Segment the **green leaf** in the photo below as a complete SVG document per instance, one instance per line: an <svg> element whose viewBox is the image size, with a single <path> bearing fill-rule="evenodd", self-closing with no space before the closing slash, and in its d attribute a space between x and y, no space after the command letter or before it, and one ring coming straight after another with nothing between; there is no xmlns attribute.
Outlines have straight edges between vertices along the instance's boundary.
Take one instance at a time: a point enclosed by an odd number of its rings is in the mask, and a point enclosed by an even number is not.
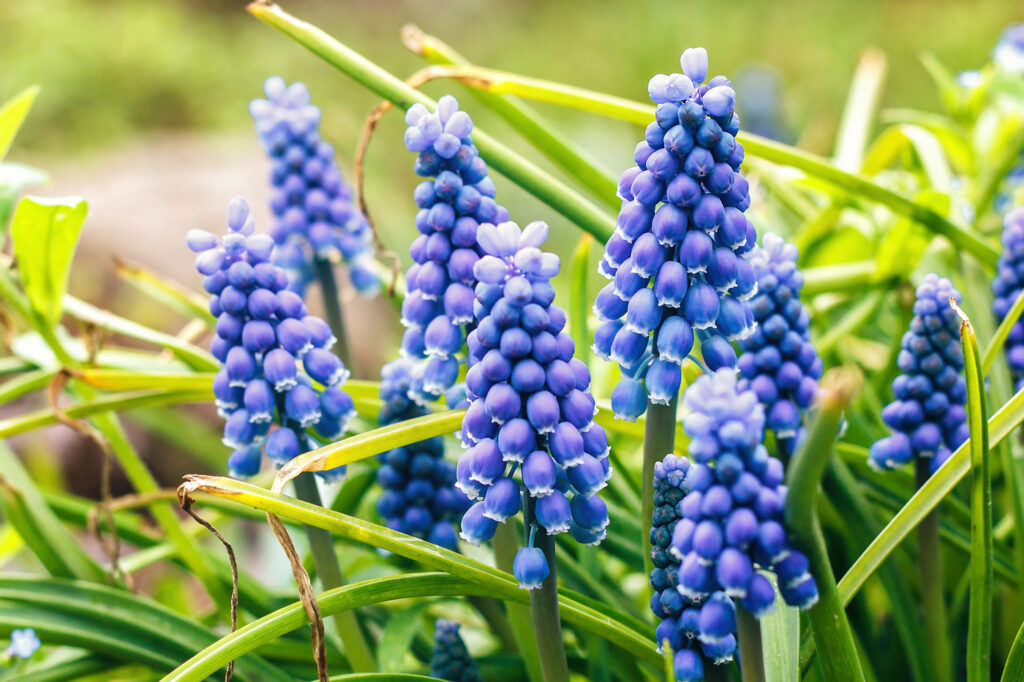
<svg viewBox="0 0 1024 682"><path fill-rule="evenodd" d="M24 90L6 103L0 110L0 161L4 158L9 150L11 145L40 90L39 86L33 86Z"/></svg>
<svg viewBox="0 0 1024 682"><path fill-rule="evenodd" d="M169 334L157 331L136 322L124 318L69 295L64 295L63 306L67 313L76 318L95 325L101 329L133 338L167 349L192 368L198 370L215 371L220 368L220 363L206 351Z"/></svg>
<svg viewBox="0 0 1024 682"><path fill-rule="evenodd" d="M968 682L988 682L990 675L992 624L993 556L992 517L992 500L988 427L982 369L974 330L969 320L957 309L962 318L960 334L964 358L967 389L967 412L970 435L971 480L970 487L971 513L971 552L966 666Z"/></svg>
<svg viewBox="0 0 1024 682"><path fill-rule="evenodd" d="M763 648L762 652L765 674L765 682L791 682L799 678L799 610L784 603L776 588L776 608L770 613L760 619Z"/></svg>
<svg viewBox="0 0 1024 682"><path fill-rule="evenodd" d="M863 155L874 114L879 101L887 69L885 54L877 48L868 48L860 56L849 91L838 131L834 158L837 166L848 171L857 171L861 167Z"/></svg>
<svg viewBox="0 0 1024 682"><path fill-rule="evenodd" d="M518 589L518 583L512 575L449 550L366 521L295 500L246 483L223 477L188 476L181 489L182 493L204 492L306 524L324 528L337 536L360 542L408 558L432 569L442 570L454 576L467 579L488 589L487 596L524 603L529 601L528 592ZM606 610L599 610L574 598L563 595L558 598L563 619L599 636L656 666L660 666L661 660L646 629L640 630Z"/></svg>
<svg viewBox="0 0 1024 682"><path fill-rule="evenodd" d="M1001 678L1001 682L1013 682L1024 679L1024 624L1023 622L1015 637L1005 663L1003 673Z"/></svg>
<svg viewBox="0 0 1024 682"><path fill-rule="evenodd" d="M6 633L15 627L34 627L45 643L81 647L123 662L144 663L159 671L172 669L195 651L216 642L217 636L190 617L180 615L146 598L100 584L70 580L4 575L0 580L0 632ZM254 654L239 659L235 672L241 679L262 680L288 679L284 672Z"/></svg>
<svg viewBox="0 0 1024 682"><path fill-rule="evenodd" d="M839 582L838 587L844 604L848 604L866 581L897 545L905 539L921 521L956 485L970 469L970 457L971 439L956 450L942 467L931 476L928 480L896 514L857 559ZM1016 394L988 420L989 448L996 446L1024 421L1024 389Z"/></svg>
<svg viewBox="0 0 1024 682"><path fill-rule="evenodd" d="M808 618L819 655L818 659L825 677L830 680L865 680L864 674L851 629L836 584L818 517L816 501L821 481L830 460L843 411L852 401L861 379L853 370L838 368L830 371L822 379L818 402L818 411L804 441L792 459L786 479L788 491L785 507L785 517L788 527L799 546L806 553L819 593L819 600L808 610Z"/></svg>
<svg viewBox="0 0 1024 682"><path fill-rule="evenodd" d="M211 391L158 391L139 391L119 393L81 402L64 410L65 414L74 418L88 417L123 410L162 405L209 402ZM0 420L0 438L4 438L31 430L58 423L57 417L52 409L43 409Z"/></svg>
<svg viewBox="0 0 1024 682"><path fill-rule="evenodd" d="M422 613L427 605L421 603L405 609L395 610L391 615L383 631L377 651L378 668L383 672L388 673L399 672L404 663L410 644L416 633L423 625Z"/></svg>
<svg viewBox="0 0 1024 682"><path fill-rule="evenodd" d="M78 541L65 529L38 490L16 456L4 441L0 442L0 508L6 520L16 528L23 539L49 573L57 577L80 578L100 582L106 580L106 572L83 550Z"/></svg>
<svg viewBox="0 0 1024 682"><path fill-rule="evenodd" d="M80 197L52 198L25 197L18 205L11 225L11 235L26 294L35 312L51 326L58 322L62 311L62 298L65 292L72 258L87 211L86 201Z"/></svg>
<svg viewBox="0 0 1024 682"><path fill-rule="evenodd" d="M4 229L11 214L18 196L27 187L42 184L48 181L49 177L46 173L23 164L15 163L0 163L0 233Z"/></svg>
<svg viewBox="0 0 1024 682"><path fill-rule="evenodd" d="M209 311L208 299L198 293L142 267L130 265L118 259L114 259L118 275L160 304L165 305L187 317L203 321L208 327L213 328L215 320Z"/></svg>

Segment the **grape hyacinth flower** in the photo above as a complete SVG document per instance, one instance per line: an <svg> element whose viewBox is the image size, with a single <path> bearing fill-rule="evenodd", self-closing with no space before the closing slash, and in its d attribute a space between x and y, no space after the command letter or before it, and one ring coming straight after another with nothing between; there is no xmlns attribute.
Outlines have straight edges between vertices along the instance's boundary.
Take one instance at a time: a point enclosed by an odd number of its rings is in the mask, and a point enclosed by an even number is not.
<svg viewBox="0 0 1024 682"><path fill-rule="evenodd" d="M698 378L684 393L684 430L689 437L689 459L669 455L655 467L655 507L651 532L653 569L650 580L656 593L651 602L652 611L662 619L655 633L659 646L666 639L677 653L674 662L677 679L702 680L704 663L697 652L719 664L730 659L736 648L736 602L759 619L774 607L775 590L764 572L774 572L784 601L803 610L817 602L818 592L805 555L791 545L784 523L785 488L781 461L769 455L762 443L765 421L764 410L753 390L743 388L732 368L724 368Z"/></svg>
<svg viewBox="0 0 1024 682"><path fill-rule="evenodd" d="M203 230L190 230L185 239L189 248L198 254L194 262L211 297L209 307L217 322L211 352L222 364L212 383L219 414L225 418L224 443L234 449L228 460L230 475L241 478L255 475L260 469L262 451L277 467L312 448L340 436L355 412L352 398L341 389L349 373L342 363L330 350L335 340L327 324L320 318L309 314L300 296L289 289L286 272L270 261L275 242L268 236L254 233L255 224L244 198L233 198L228 207L228 232L222 238ZM344 473L344 466L320 474L328 481Z"/></svg>
<svg viewBox="0 0 1024 682"><path fill-rule="evenodd" d="M482 682L483 679L460 634L460 625L456 622L444 619L437 619L435 627L434 645L431 660L431 676L450 682Z"/></svg>
<svg viewBox="0 0 1024 682"><path fill-rule="evenodd" d="M697 335L704 363L712 370L736 364L736 355L731 343L750 334L755 321L744 302L756 293L755 273L744 255L755 246L756 231L744 214L750 203L748 183L739 171L745 153L735 137L739 129L739 117L734 113L735 93L725 76L717 76L706 82L708 59L703 47L685 50L681 59L683 73L653 76L647 90L658 108L634 154L636 165L621 174L618 194L623 201L614 235L608 240L599 271L611 281L598 293L593 307L601 323L594 335L594 353L619 364L623 375L611 398L616 417L633 420L645 412L648 398L652 404L668 404L677 396L681 382L681 364L690 353Z"/></svg>
<svg viewBox="0 0 1024 682"><path fill-rule="evenodd" d="M474 267L482 253L477 243L477 231L481 223L497 224L508 220L508 211L494 201L495 187L471 137L473 124L468 114L459 110L455 97L445 96L440 98L436 112L431 112L422 104L414 104L406 114L405 145L418 155L414 171L427 179L415 189L414 198L419 209L414 221L419 234L409 248L414 264L406 271L407 295L402 306L402 321L406 328L402 341L402 356L420 361L411 390L412 397L422 403L435 400L455 384L465 338L474 325Z"/></svg>
<svg viewBox="0 0 1024 682"><path fill-rule="evenodd" d="M869 464L880 470L899 468L917 458L928 458L930 471L934 473L969 436L964 405L966 400L966 384L962 374L964 363L959 337L960 320L950 305L950 299L960 300L960 295L948 280L929 273L918 288L909 331L904 334L898 359L898 366L902 373L891 383L895 400L882 410L882 419L895 433L874 443L870 449Z"/></svg>
<svg viewBox="0 0 1024 682"><path fill-rule="evenodd" d="M4 652L2 658L10 660L15 658L28 659L32 657L41 647L41 642L33 628L26 628L22 629L12 629L10 643Z"/></svg>
<svg viewBox="0 0 1024 682"><path fill-rule="evenodd" d="M799 299L804 275L796 268L797 248L773 233L766 233L762 240L763 246L753 249L749 259L757 279L758 293L748 302L758 325L753 332L739 343L743 352L737 362L744 386L752 389L765 409L768 430L773 431L782 453L791 454L803 430L802 417L814 402L823 364L809 337L809 315Z"/></svg>
<svg viewBox="0 0 1024 682"><path fill-rule="evenodd" d="M440 436L391 450L376 456L381 465L377 472L377 481L384 490L377 502L377 511L390 529L414 536L455 551L458 540L454 525L468 507L467 499L455 489L455 467L444 459L444 442ZM379 424L384 426L424 415L428 412L409 398L413 361L402 358L385 365L381 372L380 396L383 404L379 414Z"/></svg>
<svg viewBox="0 0 1024 682"><path fill-rule="evenodd" d="M661 461L656 463L654 470L654 507L650 533L653 567L650 576L650 585L654 592L651 599L651 609L659 620L655 633L655 638L660 652L667 640L673 652L673 666L676 680L703 680L705 665L712 663L727 663L736 650L736 640L728 640L708 645L706 652L698 636L697 625L701 602L682 595L678 590L678 575L681 562L671 551L673 533L678 523L683 517L679 505L685 495L683 483L689 462L670 453ZM730 598L723 594L724 603L732 603Z"/></svg>
<svg viewBox="0 0 1024 682"><path fill-rule="evenodd" d="M351 282L357 291L369 295L379 290L379 280L371 253L371 226L353 201L353 192L344 180L336 162L334 149L319 133L321 110L311 103L308 89L301 81L288 85L279 76L267 78L264 85L265 99L255 99L249 104L259 141L272 162L270 208L275 220L269 232L277 246L271 262L285 269L289 277L289 288L301 296L310 281L315 278L315 260L330 261L340 256L348 266Z"/></svg>
<svg viewBox="0 0 1024 682"><path fill-rule="evenodd" d="M474 503L462 518L461 537L475 545L492 538L498 525L526 508L529 542L516 555L513 572L523 589L538 588L550 573L544 553L532 542L538 531L551 535L568 532L581 544L598 544L605 536L609 520L607 507L597 494L610 476L608 440L602 427L594 423L595 403L589 392L590 376L585 364L575 357L573 339L563 331L567 315L553 303L554 291L549 281L560 269L559 257L539 250L549 231L544 222L533 222L522 230L512 222L480 225L477 240L484 254L474 266L477 327L468 335L469 365L465 383L470 401L462 426L463 444L468 448L458 463L456 485Z"/></svg>
<svg viewBox="0 0 1024 682"><path fill-rule="evenodd" d="M1005 216L1003 222L1002 242L1003 250L998 262L996 274L992 282L994 316L998 322L1002 322L1024 287L1024 207L1018 207ZM1007 362L1013 377L1016 391L1024 387L1024 321L1018 320L1012 326L1005 344Z"/></svg>

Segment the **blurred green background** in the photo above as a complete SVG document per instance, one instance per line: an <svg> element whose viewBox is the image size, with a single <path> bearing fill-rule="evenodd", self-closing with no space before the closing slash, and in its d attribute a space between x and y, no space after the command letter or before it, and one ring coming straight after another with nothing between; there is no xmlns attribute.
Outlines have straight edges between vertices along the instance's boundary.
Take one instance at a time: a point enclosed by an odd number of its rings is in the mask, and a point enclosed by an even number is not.
<svg viewBox="0 0 1024 682"><path fill-rule="evenodd" d="M351 160L363 118L379 100L297 45L249 16L242 1L40 0L0 3L0 97L34 83L43 89L11 157L51 170L53 181L42 193L85 195L91 209L71 284L72 291L161 328L172 329L181 321L122 286L115 287L110 254L145 264L197 288L198 282L181 239L187 229L200 226L218 230L227 200L238 194L248 197L262 226L266 224L266 166L253 134L246 106L269 74L304 80L324 112L324 134L336 144L344 172L351 180ZM754 63L773 69L781 86L781 117L803 147L828 155L858 55L868 46L879 46L889 59L889 74L881 105L937 109L938 97L917 56L928 50L954 71L982 66L1003 27L1024 17L1020 2L917 1L833 1L769 3L747 0L728 3L646 2L459 1L293 2L282 6L317 25L403 78L424 66L398 39L401 26L410 22L448 42L477 64L580 85L645 100L647 80L653 73L678 70L678 54L689 45L708 47L712 72L735 76ZM386 246L403 255L412 232L413 157L402 147L402 117L391 112L376 131L367 164L367 198ZM539 108L615 173L630 164L639 128L545 106ZM519 223L546 218L553 226L552 246L565 257L580 234L553 212L499 177L499 197ZM436 82L426 86L431 95L454 92L479 125L546 167L544 159L485 111L457 84ZM354 302L348 310L397 343L397 322L371 303ZM378 334L366 342L355 340L357 361L369 375L384 361Z"/></svg>

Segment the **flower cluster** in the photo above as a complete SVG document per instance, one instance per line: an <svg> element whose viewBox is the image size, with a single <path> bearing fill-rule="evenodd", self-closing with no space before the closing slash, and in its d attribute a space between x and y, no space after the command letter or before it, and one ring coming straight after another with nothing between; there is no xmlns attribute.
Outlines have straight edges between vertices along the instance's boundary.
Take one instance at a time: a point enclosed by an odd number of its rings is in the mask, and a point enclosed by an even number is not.
<svg viewBox="0 0 1024 682"><path fill-rule="evenodd" d="M783 599L791 605L806 609L817 601L818 593L806 556L791 546L783 521L786 492L781 461L769 455L761 442L765 423L764 411L753 391L741 388L732 368L724 368L699 378L684 393L685 416L682 427L690 438L689 453L693 462L670 455L656 467L655 476L663 481L655 498L656 516L652 521L652 555L657 569L651 574L651 585L659 592L651 607L662 620L657 632L659 642L665 639L686 653L675 660L678 679L700 679L702 666L693 643L681 648L696 637L705 656L721 663L735 651L735 600L758 618L773 608L775 591L769 579L759 569L775 573ZM678 499L672 511L665 507ZM669 541L667 527L674 523Z"/></svg>
<svg viewBox="0 0 1024 682"><path fill-rule="evenodd" d="M650 576L650 584L654 592L651 599L651 609L660 620L655 632L656 641L660 652L666 640L674 653L673 668L677 682L703 680L705 659L719 663L731 660L737 645L733 634L716 641L701 642L698 631L701 602L684 596L678 590L678 576L680 561L671 551L674 528L683 517L678 505L686 494L683 484L689 461L669 453L664 460L655 464L654 479L654 504L650 533L653 567ZM732 599L717 591L713 600L734 607ZM687 615L683 626L679 625L684 611Z"/></svg>
<svg viewBox="0 0 1024 682"><path fill-rule="evenodd" d="M269 232L277 246L272 261L287 270L290 289L301 295L315 275L314 262L318 260L329 261L339 255L349 266L351 282L358 291L368 294L375 293L379 287L379 280L371 255L371 228L360 210L353 203L352 190L345 182L336 163L334 148L318 134L322 111L310 102L310 94L301 81L288 86L277 76L266 79L264 89L267 99L254 99L249 107L261 144L272 161L271 182L273 189L269 206L276 220Z"/></svg>
<svg viewBox="0 0 1024 682"><path fill-rule="evenodd" d="M966 384L962 374L964 363L959 337L959 318L950 305L950 299L960 300L960 295L948 280L929 273L918 288L909 331L903 335L898 361L901 374L891 383L895 400L882 410L882 419L895 433L874 443L870 449L869 464L878 469L891 469L903 466L915 458L928 458L931 472L936 471L969 435L964 406L966 398Z"/></svg>
<svg viewBox="0 0 1024 682"><path fill-rule="evenodd" d="M602 322L594 334L594 352L621 365L622 377L611 398L616 417L634 420L645 411L648 397L652 404L668 404L678 393L681 382L681 364L693 348L695 329L705 364L713 370L736 364L736 354L730 342L746 337L754 326L753 316L744 302L756 293L755 273L744 255L755 246L756 231L744 214L750 203L747 180L738 172L745 152L735 138L740 118L734 113L735 93L725 76L716 76L706 83L708 56L703 48L686 49L681 58L683 74L657 75L648 84L649 95L657 105L655 117L635 151L636 166L622 173L618 194L623 201L615 232L607 243L599 271L611 280L597 295L593 309Z"/></svg>
<svg viewBox="0 0 1024 682"><path fill-rule="evenodd" d="M1008 72L1024 73L1024 24L1014 24L1006 28L1001 35L999 40L993 51L993 60L999 67Z"/></svg>
<svg viewBox="0 0 1024 682"><path fill-rule="evenodd" d="M27 659L31 658L41 647L41 642L33 628L27 628L23 629L12 629L10 643L4 652L0 656L0 662L5 664L9 661L16 658Z"/></svg>
<svg viewBox="0 0 1024 682"><path fill-rule="evenodd" d="M543 553L531 540L539 527L550 535L569 531L578 542L594 545L604 539L609 519L606 504L596 495L610 476L608 439L602 427L594 423L595 403L589 392L590 376L585 364L575 357L573 339L563 331L567 315L552 303L555 293L549 281L560 269L559 257L539 250L549 231L544 222L533 222L522 230L512 222L480 226L477 240L484 254L475 266L477 327L468 335L469 365L466 382L470 403L462 425L463 444L469 447L458 462L456 486L476 503L463 515L461 536L475 545L492 537L498 525L520 511L525 501L531 541L517 553L513 572L524 589L538 588L550 572Z"/></svg>
<svg viewBox="0 0 1024 682"><path fill-rule="evenodd" d="M739 342L743 353L738 360L738 368L744 384L754 391L766 412L766 427L774 432L782 452L791 453L802 431L802 416L813 404L817 391L817 382L822 372L822 362L809 338L809 315L799 299L804 275L796 268L797 248L773 233L763 235L762 246L751 251L750 260L757 280L758 292L749 304L758 325L751 335Z"/></svg>
<svg viewBox="0 0 1024 682"><path fill-rule="evenodd" d="M432 401L447 391L456 381L459 369L458 354L464 346L465 336L474 323L474 267L481 254L477 244L477 229L482 222L495 224L508 220L508 211L494 202L495 187L471 137L473 124L468 114L459 110L455 97L445 96L439 100L436 112L429 112L423 104L412 105L406 115L405 144L409 150L419 154L415 167L416 174L429 178L416 187L414 198L419 209L415 218L415 225L420 234L409 248L414 264L405 273L408 292L402 306L402 322L407 328L402 340L402 352L405 357L424 360L423 366L415 373L411 396L421 402Z"/></svg>
<svg viewBox="0 0 1024 682"><path fill-rule="evenodd" d="M998 263L996 275L991 283L994 296L993 311L997 320L1001 322L1007 314L1024 287L1024 207L1019 207L1004 216L1002 238L1003 250ZM1012 327L1006 341L1007 362L1014 378L1016 391L1024 387L1024 321L1018 320Z"/></svg>
<svg viewBox="0 0 1024 682"><path fill-rule="evenodd" d="M482 682L483 679L460 634L460 627L458 623L443 619L437 619L435 627L434 644L431 661L431 676L440 679L450 682Z"/></svg>
<svg viewBox="0 0 1024 682"><path fill-rule="evenodd" d="M355 411L352 399L341 387L349 373L330 347L336 342L326 322L309 314L300 296L287 288L288 280L284 270L270 261L275 242L268 236L254 233L255 224L244 199L236 198L228 204L228 233L221 238L204 230L190 230L185 239L189 249L198 253L194 266L204 277L203 286L211 295L209 310L216 318L216 334L211 344L211 353L223 364L212 384L219 413L226 419L223 442L234 450L227 461L232 476L248 477L260 471L261 450L278 466L319 444L306 430L312 428L318 438L329 440L340 436ZM327 479L345 472L343 467L322 473Z"/></svg>
<svg viewBox="0 0 1024 682"><path fill-rule="evenodd" d="M376 456L381 464L377 472L377 479L384 492L377 500L377 510L390 529L421 538L454 551L458 540L453 524L461 517L468 505L467 500L455 488L455 467L443 459L444 447L443 438L437 437L391 450ZM379 416L379 424L383 426L424 415L427 411L410 399L412 360L401 358L385 365L381 372L382 378L379 393L383 403Z"/></svg>

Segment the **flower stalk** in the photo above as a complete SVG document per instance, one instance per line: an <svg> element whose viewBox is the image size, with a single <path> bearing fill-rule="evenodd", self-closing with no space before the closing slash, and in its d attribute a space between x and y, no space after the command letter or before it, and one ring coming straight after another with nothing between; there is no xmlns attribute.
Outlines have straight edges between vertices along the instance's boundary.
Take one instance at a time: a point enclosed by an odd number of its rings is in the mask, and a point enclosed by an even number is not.
<svg viewBox="0 0 1024 682"><path fill-rule="evenodd" d="M533 545L543 552L550 572L539 588L530 591L530 607L542 674L544 682L568 682L569 676L567 660L562 636L557 593L557 569L554 536L545 532L533 533ZM536 528L534 521L536 502L535 498L527 496L528 501L524 516L527 540L531 534L529 529Z"/></svg>
<svg viewBox="0 0 1024 682"><path fill-rule="evenodd" d="M354 609L340 610L332 616L332 621L342 641L345 653L353 669L357 672L372 672L376 670L375 660L367 640L361 628ZM321 585L321 590L326 591L346 585L340 566L330 532L307 524L305 530ZM296 497L301 500L319 506L323 506L316 481L315 474L307 472L300 475L293 481Z"/></svg>

